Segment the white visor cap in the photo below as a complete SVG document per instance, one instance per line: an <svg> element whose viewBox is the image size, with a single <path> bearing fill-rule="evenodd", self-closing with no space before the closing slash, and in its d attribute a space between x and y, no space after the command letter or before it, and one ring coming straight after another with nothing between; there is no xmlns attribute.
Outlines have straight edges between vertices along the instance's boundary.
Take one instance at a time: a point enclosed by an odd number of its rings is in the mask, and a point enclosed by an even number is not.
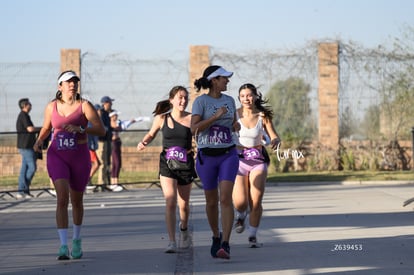
<svg viewBox="0 0 414 275"><path fill-rule="evenodd" d="M207 80L210 80L214 78L219 76L230 77L233 75L233 72L226 71L224 68L220 67L219 68L208 76L207 75Z"/></svg>
<svg viewBox="0 0 414 275"><path fill-rule="evenodd" d="M113 112L109 113L109 117L111 117L117 115L118 115L118 116L122 113L118 111L111 111Z"/></svg>
<svg viewBox="0 0 414 275"><path fill-rule="evenodd" d="M72 71L67 71L69 72L66 72L60 76L58 80L58 84L61 84L59 83L67 81L73 78L76 78L79 82L80 80L80 79L76 74L76 73Z"/></svg>

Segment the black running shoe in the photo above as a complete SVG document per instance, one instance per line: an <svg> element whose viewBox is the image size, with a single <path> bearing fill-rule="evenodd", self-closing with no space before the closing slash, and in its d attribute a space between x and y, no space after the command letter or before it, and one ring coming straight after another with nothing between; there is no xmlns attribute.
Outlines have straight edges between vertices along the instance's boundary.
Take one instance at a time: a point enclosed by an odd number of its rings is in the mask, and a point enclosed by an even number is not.
<svg viewBox="0 0 414 275"><path fill-rule="evenodd" d="M220 233L219 237L214 237L213 235L212 239L211 254L213 258L217 258L217 254L218 250L222 247L221 246L222 233Z"/></svg>
<svg viewBox="0 0 414 275"><path fill-rule="evenodd" d="M221 248L217 251L217 257L220 258L226 259L230 259L230 247L228 242L224 242L221 244Z"/></svg>

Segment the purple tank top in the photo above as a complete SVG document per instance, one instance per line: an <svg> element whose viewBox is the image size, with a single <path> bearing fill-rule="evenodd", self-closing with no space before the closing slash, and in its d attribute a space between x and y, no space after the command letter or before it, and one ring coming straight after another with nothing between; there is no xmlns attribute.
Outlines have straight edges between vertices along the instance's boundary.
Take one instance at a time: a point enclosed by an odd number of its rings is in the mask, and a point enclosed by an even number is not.
<svg viewBox="0 0 414 275"><path fill-rule="evenodd" d="M65 131L61 128L65 125L70 124L82 126L84 128L86 128L88 124L88 120L87 119L83 113L82 104L80 104L78 108L72 113L69 116L65 117L59 114L57 110L57 103L55 100L51 119L51 123L54 130L53 134L54 134L55 137L55 134ZM76 133L76 136L77 140L83 140L87 138L87 137L86 133L80 134L82 133Z"/></svg>

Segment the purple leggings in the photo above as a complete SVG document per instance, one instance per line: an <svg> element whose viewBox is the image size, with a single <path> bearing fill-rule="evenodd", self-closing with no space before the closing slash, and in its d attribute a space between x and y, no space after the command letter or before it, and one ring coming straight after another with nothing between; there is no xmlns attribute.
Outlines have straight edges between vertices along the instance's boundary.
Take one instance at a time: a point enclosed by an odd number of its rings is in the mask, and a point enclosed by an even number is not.
<svg viewBox="0 0 414 275"><path fill-rule="evenodd" d="M239 165L239 159L238 154L236 148L232 148L229 152L222 155L216 156L209 156L205 155L199 150L196 163L196 170L199 177L202 183L204 190L212 190L217 188L219 183L224 180L230 181L234 182L238 171Z"/></svg>
<svg viewBox="0 0 414 275"><path fill-rule="evenodd" d="M121 151L121 147L122 143L120 139L117 139L112 141L112 151L111 156L112 154L112 160L111 177L114 178L118 178L119 176L122 164Z"/></svg>
<svg viewBox="0 0 414 275"><path fill-rule="evenodd" d="M87 143L83 144L78 144L76 149L72 150L57 150L56 141L55 139L49 147L47 153L47 168L49 176L52 180L54 182L59 179L65 179L69 180L70 187L74 190L81 192L83 192L88 182L91 168L91 160L88 145Z"/></svg>

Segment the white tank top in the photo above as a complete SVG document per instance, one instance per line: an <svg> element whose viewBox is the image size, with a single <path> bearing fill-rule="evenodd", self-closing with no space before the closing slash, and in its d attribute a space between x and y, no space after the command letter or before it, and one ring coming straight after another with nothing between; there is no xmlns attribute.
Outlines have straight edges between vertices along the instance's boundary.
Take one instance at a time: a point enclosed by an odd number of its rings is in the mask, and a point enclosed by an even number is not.
<svg viewBox="0 0 414 275"><path fill-rule="evenodd" d="M240 118L238 118L238 121L241 127L239 133L239 143L238 145L248 148L254 147L262 144L264 128L263 130L263 123L262 118L260 115L256 124L254 128L248 128L243 125Z"/></svg>

